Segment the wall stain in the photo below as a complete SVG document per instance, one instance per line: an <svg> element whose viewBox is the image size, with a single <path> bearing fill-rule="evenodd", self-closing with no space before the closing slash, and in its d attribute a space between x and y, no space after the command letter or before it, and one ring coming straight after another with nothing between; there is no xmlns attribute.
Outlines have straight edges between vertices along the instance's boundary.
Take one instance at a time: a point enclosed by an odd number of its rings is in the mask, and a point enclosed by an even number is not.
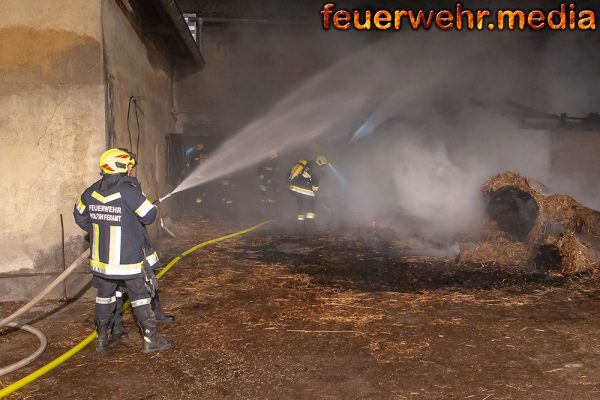
<svg viewBox="0 0 600 400"><path fill-rule="evenodd" d="M62 269L62 245L53 245L50 248L36 251L33 255L34 261L33 270L37 272L56 271ZM72 236L65 241L65 250L66 268L90 246L85 240L84 242L83 236ZM27 271L31 271L31 269L22 269ZM84 266L86 263L82 263Z"/></svg>
<svg viewBox="0 0 600 400"><path fill-rule="evenodd" d="M100 42L95 38L63 30L49 29L36 29L29 27L13 26L0 29L0 42L2 46L0 50L0 94L6 95L29 90L34 90L46 85L60 87L64 85L83 84L102 84L101 70L102 56Z"/></svg>

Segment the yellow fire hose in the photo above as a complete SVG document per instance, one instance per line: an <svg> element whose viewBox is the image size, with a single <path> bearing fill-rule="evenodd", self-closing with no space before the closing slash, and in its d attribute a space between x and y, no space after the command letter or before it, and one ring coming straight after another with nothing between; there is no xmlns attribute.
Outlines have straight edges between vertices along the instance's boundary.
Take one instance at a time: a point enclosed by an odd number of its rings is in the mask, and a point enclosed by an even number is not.
<svg viewBox="0 0 600 400"><path fill-rule="evenodd" d="M75 346L63 354L42 367L16 382L0 390L0 400L41 377L72 357L87 346L95 339L98 334L94 331L79 343ZM243 235L258 229L271 222L270 220L241 231L227 235L203 242L181 253L171 260L157 275L158 280L167 273L177 262L191 253L205 246L227 240L231 238ZM130 300L123 304L122 310L126 309L130 305Z"/></svg>

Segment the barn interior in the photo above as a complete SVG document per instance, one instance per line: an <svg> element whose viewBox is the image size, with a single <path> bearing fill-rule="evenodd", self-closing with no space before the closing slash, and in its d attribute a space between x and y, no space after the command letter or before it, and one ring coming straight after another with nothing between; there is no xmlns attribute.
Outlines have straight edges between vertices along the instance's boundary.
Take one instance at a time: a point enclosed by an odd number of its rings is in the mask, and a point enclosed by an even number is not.
<svg viewBox="0 0 600 400"><path fill-rule="evenodd" d="M600 305L600 189L596 182L600 166L600 41L594 29L454 30L429 29L388 31L324 28L324 2L305 0L4 0L0 23L0 161L1 214L0 239L0 398L21 399L259 399L592 399L598 397L600 357L595 311ZM122 312L129 339L104 354L95 351L94 303L97 296L89 269L90 239L72 218L80 193L100 178L98 157L110 148L125 148L136 156L135 177L157 210L156 221L146 228L161 261L156 270L163 307L176 320L158 326L162 335L174 343L170 350L149 355L140 351L143 341L130 308ZM336 10L444 9L456 10L456 1L357 1L334 3ZM557 21L569 21L569 4L503 2L461 1L465 9L555 10ZM308 165L318 179L307 187L312 203L292 187ZM597 10L594 1L579 0L570 10Z"/></svg>

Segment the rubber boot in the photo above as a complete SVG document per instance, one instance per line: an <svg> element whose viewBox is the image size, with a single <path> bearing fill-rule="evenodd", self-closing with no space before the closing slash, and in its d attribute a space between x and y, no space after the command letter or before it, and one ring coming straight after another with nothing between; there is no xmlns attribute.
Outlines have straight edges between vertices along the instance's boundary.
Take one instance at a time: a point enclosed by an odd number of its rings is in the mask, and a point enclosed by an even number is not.
<svg viewBox="0 0 600 400"><path fill-rule="evenodd" d="M142 333L144 341L143 348L143 353L148 353L164 351L169 350L172 346L172 342L165 339L157 333L156 326L155 327L156 322L148 320L142 324Z"/></svg>
<svg viewBox="0 0 600 400"><path fill-rule="evenodd" d="M126 342L129 338L128 333L124 328L122 321L119 323L115 322L112 332L112 337L115 344L115 346L122 342Z"/></svg>
<svg viewBox="0 0 600 400"><path fill-rule="evenodd" d="M113 343L111 333L112 323L113 321L111 317L110 319L104 319L95 321L97 333L96 346L96 351L99 353L105 353L111 348Z"/></svg>
<svg viewBox="0 0 600 400"><path fill-rule="evenodd" d="M151 337L144 336L144 340L143 351L144 353L148 353L164 351L169 350L173 345L171 341L165 339L157 333Z"/></svg>
<svg viewBox="0 0 600 400"><path fill-rule="evenodd" d="M156 321L159 323L169 323L175 321L175 317L173 315L169 315L165 314L160 303L160 300L156 292L153 298L152 296L151 303L151 307L154 313Z"/></svg>
<svg viewBox="0 0 600 400"><path fill-rule="evenodd" d="M159 335L156 326L157 326L157 322L152 311L150 304L149 304L137 307L134 307L134 313L144 341L143 348L143 353L149 353L163 351L170 349L172 347L172 343Z"/></svg>

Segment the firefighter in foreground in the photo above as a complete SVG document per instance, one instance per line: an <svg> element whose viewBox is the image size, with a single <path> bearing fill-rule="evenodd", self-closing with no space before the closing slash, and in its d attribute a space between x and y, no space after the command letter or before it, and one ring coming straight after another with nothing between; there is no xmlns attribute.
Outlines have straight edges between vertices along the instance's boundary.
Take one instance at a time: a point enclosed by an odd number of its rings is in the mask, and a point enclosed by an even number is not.
<svg viewBox="0 0 600 400"><path fill-rule="evenodd" d="M95 323L98 335L96 346L97 352L104 352L115 345L111 332L114 321L113 315L116 305L116 290L120 280L124 283L132 303L133 311L144 340L143 349L145 353L167 350L172 347L172 343L161 337L157 331L157 322L151 308L151 294L148 289L143 267L145 257L144 250L147 234L144 226L153 223L157 215L156 207L144 196L136 178L130 176L132 169L136 164L135 155L124 149L110 149L102 154L99 160L102 178L84 191L75 204L74 216L77 224L90 235L90 266L93 274L92 283L97 290L95 313Z"/></svg>
<svg viewBox="0 0 600 400"><path fill-rule="evenodd" d="M288 179L289 185L289 189L296 197L298 208L297 221L307 221L312 222L316 217L316 194L319 189L319 173L318 168L322 167L328 164L327 159L323 156L317 156L314 162L305 160L299 160L291 170Z"/></svg>

